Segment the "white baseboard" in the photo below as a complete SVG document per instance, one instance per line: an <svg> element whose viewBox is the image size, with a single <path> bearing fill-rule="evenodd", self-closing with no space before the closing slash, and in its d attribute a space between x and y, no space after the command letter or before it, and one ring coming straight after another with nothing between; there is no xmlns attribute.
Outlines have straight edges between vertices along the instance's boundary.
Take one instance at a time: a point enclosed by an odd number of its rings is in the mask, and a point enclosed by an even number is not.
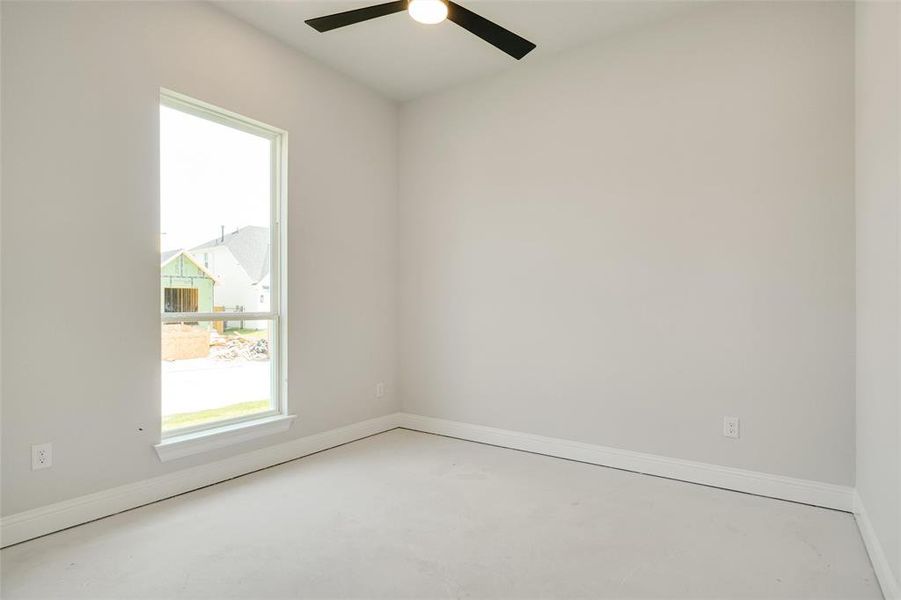
<svg viewBox="0 0 901 600"><path fill-rule="evenodd" d="M253 451L216 462L187 469L4 517L0 521L0 547L7 546L210 485L264 468L396 428L399 423L399 414L392 414Z"/></svg>
<svg viewBox="0 0 901 600"><path fill-rule="evenodd" d="M400 413L399 420L400 427L514 449L690 482L850 512L854 511L854 490L850 487L776 475L595 445L405 413Z"/></svg>
<svg viewBox="0 0 901 600"><path fill-rule="evenodd" d="M616 468L851 512L856 508L854 490L849 487L732 468L493 428L403 413L396 413L258 450L226 459L4 517L0 521L0 545L7 546L213 484L267 467L399 427Z"/></svg>
<svg viewBox="0 0 901 600"><path fill-rule="evenodd" d="M885 600L901 600L901 586L893 573L891 566L884 552L882 545L877 536L859 494L855 490L855 517L868 554L884 596Z"/></svg>

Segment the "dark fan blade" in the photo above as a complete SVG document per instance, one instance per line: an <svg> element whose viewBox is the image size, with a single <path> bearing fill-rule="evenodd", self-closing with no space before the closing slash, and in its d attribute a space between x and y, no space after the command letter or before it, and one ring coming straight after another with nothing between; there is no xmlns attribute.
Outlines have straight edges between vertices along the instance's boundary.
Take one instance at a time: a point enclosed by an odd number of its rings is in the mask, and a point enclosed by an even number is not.
<svg viewBox="0 0 901 600"><path fill-rule="evenodd" d="M503 51L518 60L522 58L537 46L536 45L487 19L459 5L452 1L448 0L448 19Z"/></svg>
<svg viewBox="0 0 901 600"><path fill-rule="evenodd" d="M376 18L403 11L407 9L407 0L399 0L390 2L311 19L304 21L319 32L324 32Z"/></svg>

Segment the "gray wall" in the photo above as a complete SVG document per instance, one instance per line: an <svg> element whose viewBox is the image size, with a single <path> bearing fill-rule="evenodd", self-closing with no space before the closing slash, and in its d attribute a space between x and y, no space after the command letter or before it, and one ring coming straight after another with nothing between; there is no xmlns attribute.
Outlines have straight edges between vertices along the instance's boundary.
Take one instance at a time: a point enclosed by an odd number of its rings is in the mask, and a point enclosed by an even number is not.
<svg viewBox="0 0 901 600"><path fill-rule="evenodd" d="M901 223L901 122L898 117L901 106L901 4L886 2L860 2L856 8L856 91L857 135L856 139L857 277L857 489L897 580L901 582L901 390L899 386L901 315L899 235Z"/></svg>
<svg viewBox="0 0 901 600"><path fill-rule="evenodd" d="M3 274L2 511L9 514L398 410L393 383L395 359L395 298L396 106L208 5L164 2L72 3L2 3L2 268ZM161 465L151 447L159 435L160 409L159 338L158 93L163 86L289 130L289 345L290 411L300 416L291 432L226 450ZM30 444L53 441L54 468L35 472L30 471ZM373 389L378 381L388 382L386 397L376 400ZM95 283L84 285L90 271Z"/></svg>
<svg viewBox="0 0 901 600"><path fill-rule="evenodd" d="M542 62L519 65L508 73L405 104L401 109L399 231L401 395L408 412L840 484L854 483L854 395L853 6L846 3L750 3L711 5ZM721 437L723 415L742 418L741 440Z"/></svg>
<svg viewBox="0 0 901 600"><path fill-rule="evenodd" d="M695 11L403 106L399 123L395 105L207 5L183 3L2 3L2 355L3 515L9 514L398 410L394 381L396 336L405 411L678 457L845 484L854 483L854 213L853 8L843 3L737 3L703 6ZM158 90L162 85L291 131L289 234L291 411L301 417L290 433L161 466L151 448L159 435L158 304ZM54 468L31 472L30 444L54 441ZM83 289L89 264L112 275L107 295ZM741 441L720 436L723 415L742 417ZM388 382L387 397L374 399L375 382Z"/></svg>

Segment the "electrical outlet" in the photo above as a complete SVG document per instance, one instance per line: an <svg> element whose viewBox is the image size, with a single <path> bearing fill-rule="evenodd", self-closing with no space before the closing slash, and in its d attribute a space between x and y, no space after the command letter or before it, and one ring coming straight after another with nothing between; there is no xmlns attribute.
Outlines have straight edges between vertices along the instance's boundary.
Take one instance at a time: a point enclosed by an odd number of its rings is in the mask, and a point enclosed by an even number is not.
<svg viewBox="0 0 901 600"><path fill-rule="evenodd" d="M376 398L380 398L384 397L385 393L385 385L383 382L379 382L376 386Z"/></svg>
<svg viewBox="0 0 901 600"><path fill-rule="evenodd" d="M723 436L729 438L740 438L740 419L736 417L724 417L723 426Z"/></svg>
<svg viewBox="0 0 901 600"><path fill-rule="evenodd" d="M44 443L46 444L34 445L32 447L32 470L36 470L48 468L52 467L52 443Z"/></svg>

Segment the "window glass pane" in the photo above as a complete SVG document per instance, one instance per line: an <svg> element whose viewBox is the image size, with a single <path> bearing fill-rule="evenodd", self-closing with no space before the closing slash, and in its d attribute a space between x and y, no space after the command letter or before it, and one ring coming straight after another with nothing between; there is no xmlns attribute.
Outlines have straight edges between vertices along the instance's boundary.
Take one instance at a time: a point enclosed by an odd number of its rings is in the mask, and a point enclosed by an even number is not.
<svg viewBox="0 0 901 600"><path fill-rule="evenodd" d="M160 106L161 312L268 312L270 308L270 291L272 255L270 227L271 215L272 144L269 139L167 107Z"/></svg>
<svg viewBox="0 0 901 600"><path fill-rule="evenodd" d="M270 356L272 321L205 321L207 322L162 324L162 427L164 432L207 425L273 411L272 373Z"/></svg>

